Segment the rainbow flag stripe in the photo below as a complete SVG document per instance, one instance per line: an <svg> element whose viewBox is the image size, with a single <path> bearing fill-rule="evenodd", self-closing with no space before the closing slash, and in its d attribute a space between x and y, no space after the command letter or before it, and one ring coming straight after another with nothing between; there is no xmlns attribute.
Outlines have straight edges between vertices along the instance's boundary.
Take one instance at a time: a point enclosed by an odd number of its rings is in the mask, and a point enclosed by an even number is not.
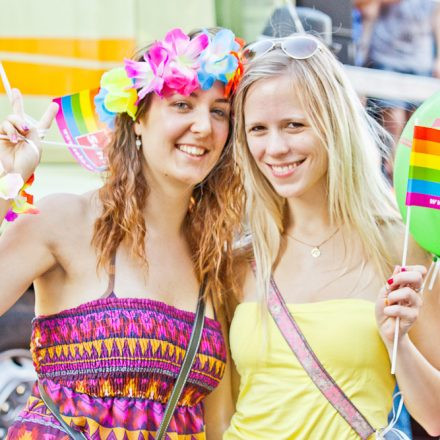
<svg viewBox="0 0 440 440"><path fill-rule="evenodd" d="M53 100L59 105L59 109L56 118L59 129L65 141L69 145L74 145L76 148L69 148L69 150L77 161L84 167L89 170L95 172L103 172L107 167L107 161L103 150L108 143L110 130L105 124L100 121L95 109L94 99L100 88L91 90L84 90L78 93L57 98Z"/></svg>
<svg viewBox="0 0 440 440"><path fill-rule="evenodd" d="M409 176L408 181L406 201L406 206L418 206L436 209L440 209L440 130L428 127L415 126L413 142L410 158Z"/></svg>

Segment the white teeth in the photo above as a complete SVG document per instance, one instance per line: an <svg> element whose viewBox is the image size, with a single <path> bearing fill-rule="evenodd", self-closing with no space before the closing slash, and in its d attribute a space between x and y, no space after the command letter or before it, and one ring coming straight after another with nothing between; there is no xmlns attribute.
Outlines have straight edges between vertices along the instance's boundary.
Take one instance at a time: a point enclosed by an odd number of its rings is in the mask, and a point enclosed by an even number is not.
<svg viewBox="0 0 440 440"><path fill-rule="evenodd" d="M271 168L277 173L281 174L286 173L292 170L297 167L300 163L301 162L296 162L286 165L279 166L275 165L271 165Z"/></svg>
<svg viewBox="0 0 440 440"><path fill-rule="evenodd" d="M179 150L188 154L196 156L201 156L207 151L203 148L190 145L179 145L177 146Z"/></svg>

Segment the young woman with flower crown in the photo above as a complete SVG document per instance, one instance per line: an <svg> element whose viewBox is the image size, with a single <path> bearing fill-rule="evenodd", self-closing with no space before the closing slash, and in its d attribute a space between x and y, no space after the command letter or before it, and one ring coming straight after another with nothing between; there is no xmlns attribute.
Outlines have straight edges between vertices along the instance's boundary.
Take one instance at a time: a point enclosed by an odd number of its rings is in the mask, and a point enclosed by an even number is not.
<svg viewBox="0 0 440 440"><path fill-rule="evenodd" d="M257 42L244 50L244 73L234 98L236 121L235 144L247 194L247 214L253 247L242 266L243 290L231 324L230 337L231 352L239 374L236 410L224 440L273 439L360 439L378 438L396 429L387 422L396 378L410 414L433 435L440 435L440 319L440 287L425 292L423 307L420 290L425 269L426 255L412 242L408 267L398 267L402 255L403 229L390 190L380 173L377 155L378 131L366 114L337 60L317 38L297 34L290 38ZM396 377L390 375L390 361L396 317L400 317Z"/></svg>
<svg viewBox="0 0 440 440"><path fill-rule="evenodd" d="M167 430L168 438L189 439L220 438L232 411L225 341L222 332L224 294L232 289L232 240L241 218L242 193L239 175L234 165L230 141L230 95L241 73L236 51L240 47L231 31L202 32L189 36L176 28L134 60L125 60L125 69L117 69L104 75L96 102L101 116L114 125L113 136L108 148L108 174L101 190L81 195L56 194L40 201L37 215L21 215L0 238L0 313L6 311L33 281L35 289L37 318L33 321L32 352L39 380L25 408L9 430L8 439L66 439L64 421L78 438L108 439L113 438L146 439L155 438L189 343L199 295L206 305L206 315L197 354ZM51 105L36 127L27 127L23 117L22 97L15 91L14 112L0 126L0 133L10 139L0 141L0 162L2 166L0 201L1 220L7 213L10 220L21 210L23 192L18 192L38 165L41 153L39 130L49 128L57 110L56 105Z"/></svg>

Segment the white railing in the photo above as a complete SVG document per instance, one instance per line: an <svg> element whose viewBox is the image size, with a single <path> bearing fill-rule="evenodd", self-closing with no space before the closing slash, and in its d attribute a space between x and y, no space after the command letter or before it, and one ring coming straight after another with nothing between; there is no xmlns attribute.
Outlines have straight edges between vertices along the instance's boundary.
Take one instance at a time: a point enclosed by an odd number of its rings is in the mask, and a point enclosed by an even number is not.
<svg viewBox="0 0 440 440"><path fill-rule="evenodd" d="M405 74L374 69L344 65L345 70L356 91L359 95L387 99L394 99L413 102L422 102L440 90L440 79L428 77Z"/></svg>

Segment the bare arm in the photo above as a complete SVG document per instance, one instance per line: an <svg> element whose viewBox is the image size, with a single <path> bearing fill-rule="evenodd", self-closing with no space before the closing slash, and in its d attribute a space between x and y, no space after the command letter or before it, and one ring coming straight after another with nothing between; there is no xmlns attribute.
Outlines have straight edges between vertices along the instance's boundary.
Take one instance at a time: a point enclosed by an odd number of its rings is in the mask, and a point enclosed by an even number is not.
<svg viewBox="0 0 440 440"><path fill-rule="evenodd" d="M438 278L431 292L426 285L423 294L423 301L418 318L410 331L410 337L402 341L403 347L399 347L400 370L397 370L399 383L404 387L408 396L408 408L413 416L431 435L440 436L440 421L438 415L440 411L440 346L439 342L440 336L440 279ZM424 405L428 406L424 414ZM431 263L427 260L426 264Z"/></svg>
<svg viewBox="0 0 440 440"><path fill-rule="evenodd" d="M234 412L234 406L232 396L230 383L231 379L231 362L229 358L225 371L224 377L218 387L209 395L204 399L205 416L207 440L221 440L225 431L229 426L231 418Z"/></svg>
<svg viewBox="0 0 440 440"><path fill-rule="evenodd" d="M235 409L232 396L231 385L231 365L232 361L230 357L229 347L227 350L227 361L224 375L220 383L216 389L204 399L205 417L207 440L222 440L223 434L229 426L232 415ZM218 314L218 320L221 322L224 336L226 341L228 341L228 336L226 322L222 314ZM228 348L229 346L228 342L226 342Z"/></svg>
<svg viewBox="0 0 440 440"><path fill-rule="evenodd" d="M18 299L26 290L33 281L42 275L55 265L56 261L50 250L49 244L47 240L49 234L44 225L44 214L41 213L36 215L23 215L18 219L6 230L0 239L0 315L6 312Z"/></svg>
<svg viewBox="0 0 440 440"><path fill-rule="evenodd" d="M45 216L41 214L36 215L24 214L8 227L0 238L0 314L4 313L20 297L33 281L55 264L55 260L49 249L45 227ZM14 91L13 114L0 124L0 135L7 136L10 140L0 139L0 159L2 174L18 174L26 181L39 163L41 152L41 147L38 135L38 128L49 128L57 110L57 105L51 105L43 116L37 127L30 129L26 126L23 116L22 98L18 91ZM0 199L0 222L2 221L11 204L10 200Z"/></svg>
<svg viewBox="0 0 440 440"><path fill-rule="evenodd" d="M383 289L377 303L376 308L380 332L391 358L395 323L395 317L400 316L400 331L397 356L396 378L408 409L413 417L432 435L440 435L440 421L438 417L440 410L440 346L438 342L440 335L440 326L438 318L440 310L440 291L438 282L434 292L425 293L424 301L416 290L420 289L422 282L422 275L426 273L426 269L421 266L408 266L406 272L401 272L399 267L392 276L391 292ZM425 263L426 256L414 242L410 245L413 250L409 260Z"/></svg>

